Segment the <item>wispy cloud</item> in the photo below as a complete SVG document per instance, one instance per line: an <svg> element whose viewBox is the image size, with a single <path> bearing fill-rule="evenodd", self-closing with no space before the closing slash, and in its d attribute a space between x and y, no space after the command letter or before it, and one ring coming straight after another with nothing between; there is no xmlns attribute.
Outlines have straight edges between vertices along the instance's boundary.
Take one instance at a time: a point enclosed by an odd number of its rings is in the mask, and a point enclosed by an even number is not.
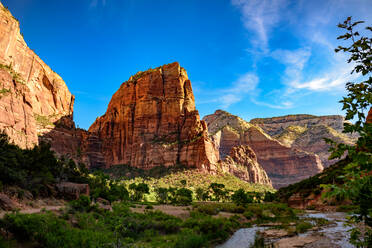
<svg viewBox="0 0 372 248"><path fill-rule="evenodd" d="M281 0L231 0L232 5L240 9L242 22L247 31L257 35L251 35L250 42L247 46L247 55L255 58L253 68L259 67L258 61L266 66L271 63L269 59L273 59L285 66L274 89L269 89L269 92L261 91L253 97L250 95L251 101L255 104L279 109L291 108L302 102L301 98L313 93L325 92L329 93L340 92L344 90L345 83L349 81L355 81L359 75L350 73L353 68L353 64L346 64L346 55L335 54L333 50L336 45L337 30L336 25L343 17L355 12L362 13L366 11L360 6L368 6L364 0L356 0L359 4L343 1L326 0L322 1L296 1L292 2ZM256 73L257 80L264 85L266 81L262 81L263 75ZM277 36L286 38L281 38L281 42L271 42ZM365 20L371 19L370 15ZM371 5L368 9L372 10Z"/></svg>
<svg viewBox="0 0 372 248"><path fill-rule="evenodd" d="M242 20L244 25L247 29L256 33L257 38L252 39L253 44L257 47L265 51L267 50L269 38L269 34L271 30L280 20L281 15L280 10L285 8L287 2L283 0L231 0L232 4L237 7L241 11L242 15Z"/></svg>
<svg viewBox="0 0 372 248"><path fill-rule="evenodd" d="M238 78L232 85L232 87L225 89L220 92L223 95L219 97L219 101L221 102L221 106L226 109L233 104L234 104L241 101L246 95L252 95L256 94L257 88L257 87L259 80L257 76L253 73L246 73Z"/></svg>

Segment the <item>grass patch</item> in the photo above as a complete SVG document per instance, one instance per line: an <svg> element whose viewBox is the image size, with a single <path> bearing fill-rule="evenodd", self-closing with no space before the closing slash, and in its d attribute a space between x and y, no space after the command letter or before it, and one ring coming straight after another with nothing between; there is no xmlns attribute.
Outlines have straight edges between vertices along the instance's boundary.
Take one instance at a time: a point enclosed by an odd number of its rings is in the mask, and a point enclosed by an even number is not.
<svg viewBox="0 0 372 248"><path fill-rule="evenodd" d="M50 118L49 116L45 116L34 113L34 117L37 123L38 124L43 127L50 126L54 126L53 122L49 120L51 119Z"/></svg>
<svg viewBox="0 0 372 248"><path fill-rule="evenodd" d="M18 83L25 85L25 81L22 79L21 75L14 70L11 65L0 64L0 69L2 69L8 71L12 77L13 80Z"/></svg>

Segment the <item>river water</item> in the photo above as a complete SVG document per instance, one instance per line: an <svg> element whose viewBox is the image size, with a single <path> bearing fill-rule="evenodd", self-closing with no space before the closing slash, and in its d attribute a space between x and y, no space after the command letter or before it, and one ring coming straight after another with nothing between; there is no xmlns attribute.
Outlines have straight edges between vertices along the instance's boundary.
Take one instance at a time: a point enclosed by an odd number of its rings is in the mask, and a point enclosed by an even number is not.
<svg viewBox="0 0 372 248"><path fill-rule="evenodd" d="M332 224L323 227L316 231L311 231L298 235L303 237L308 235L321 234L327 239L331 241L332 245L328 247L337 248L335 247L344 248L350 248L355 247L348 241L349 237L349 231L352 227L345 226L346 220L346 214L339 212L311 212L309 211L299 218L323 218L329 220ZM234 233L232 237L223 244L217 246L216 248L247 248L251 247L254 243L257 232L266 229L263 227L254 226L250 228L243 228L238 230Z"/></svg>

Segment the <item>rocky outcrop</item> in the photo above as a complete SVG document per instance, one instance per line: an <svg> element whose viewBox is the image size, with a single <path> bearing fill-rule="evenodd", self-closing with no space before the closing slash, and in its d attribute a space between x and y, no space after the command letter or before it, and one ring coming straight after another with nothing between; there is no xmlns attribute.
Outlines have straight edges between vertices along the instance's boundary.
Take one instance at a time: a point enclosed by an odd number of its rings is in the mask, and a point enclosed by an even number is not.
<svg viewBox="0 0 372 248"><path fill-rule="evenodd" d="M343 132L343 125L345 121L344 117L339 115L319 116L300 114L296 115L290 115L277 117L267 118L255 118L249 122L260 127L267 133L272 136L277 135L281 133L290 126L299 126L308 128L313 126L324 125L332 128L338 132Z"/></svg>
<svg viewBox="0 0 372 248"><path fill-rule="evenodd" d="M356 141L356 134L351 135L342 133L345 121L344 117L335 115L327 116L297 115L290 115L288 116L278 117L258 119L251 120L251 123L258 125L282 143L290 146L294 148L313 153L319 156L324 167L327 167L337 162L337 159L332 160L328 160L330 154L328 151L330 146L324 141L324 138L328 138L339 143L344 143L350 145L354 144Z"/></svg>
<svg viewBox="0 0 372 248"><path fill-rule="evenodd" d="M313 154L302 151L283 144L268 135L259 127L245 121L239 117L224 111L218 110L213 114L204 117L213 140L222 158L228 154L225 152L230 150L234 147L240 145L249 145L257 156L258 163L262 166L272 181L274 187L279 188L306 178L322 171L323 167L318 156Z"/></svg>
<svg viewBox="0 0 372 248"><path fill-rule="evenodd" d="M20 31L19 23L4 6L0 3L0 131L5 131L10 137L11 141L23 148L28 148L32 147L39 142L40 137L50 132L56 128L69 130L74 128L74 124L72 120L74 97L69 91L65 83L60 76L56 73L39 58L27 45ZM58 143L54 149L65 148L64 144ZM64 134L58 133L60 135L52 140L59 140ZM64 140L69 140L71 137L65 137Z"/></svg>
<svg viewBox="0 0 372 248"><path fill-rule="evenodd" d="M224 171L229 173L243 180L248 182L261 184L272 185L271 181L264 170L261 165L258 164L256 155L252 149L248 146L236 146L231 149L230 154L226 157L222 163Z"/></svg>
<svg viewBox="0 0 372 248"><path fill-rule="evenodd" d="M89 196L89 192L90 192L88 184L81 184L69 182L64 182L56 185L56 188L59 194L62 198L70 200L74 200L78 199L81 195L84 195Z"/></svg>
<svg viewBox="0 0 372 248"><path fill-rule="evenodd" d="M324 138L330 139L338 143L342 143L350 145L354 144L356 140L344 134L339 132L328 126L324 125L316 125L308 128L304 127L301 127L303 131L292 135L290 138L288 134L293 127L292 125L288 127L280 134L274 137L278 139L280 142L289 144L292 148L296 148L305 151L313 153L319 156L321 160L324 167L328 167L338 161L338 159L329 160L330 153L328 151L330 147L325 141Z"/></svg>
<svg viewBox="0 0 372 248"><path fill-rule="evenodd" d="M7 211L17 210L15 209L19 208L19 204L8 197L6 194L0 193L0 209Z"/></svg>
<svg viewBox="0 0 372 248"><path fill-rule="evenodd" d="M198 112L195 108L195 103L191 85L186 71L176 62L138 73L122 84L119 89L113 96L105 114L97 119L89 129L89 133L83 139L82 145L83 157L92 167L108 167L118 164L126 164L143 169L148 169L158 166L171 166L182 164L188 167L200 169L213 174L222 173L230 173L247 182L271 185L271 182L266 173L258 163L254 152L247 146L229 148L230 155L223 161L219 161L219 154L209 136L206 123L199 118Z"/></svg>
<svg viewBox="0 0 372 248"><path fill-rule="evenodd" d="M101 149L106 167L117 164L128 164L135 167L146 169L161 165L170 166L181 164L214 172L218 159L218 155L209 137L205 122L200 120L198 112L195 108L195 103L190 81L185 70L176 62L143 72L140 72L133 76L126 82L121 85L119 89L113 96L104 115L98 118L89 129L90 135L95 135L102 143ZM95 161L92 161L94 167Z"/></svg>

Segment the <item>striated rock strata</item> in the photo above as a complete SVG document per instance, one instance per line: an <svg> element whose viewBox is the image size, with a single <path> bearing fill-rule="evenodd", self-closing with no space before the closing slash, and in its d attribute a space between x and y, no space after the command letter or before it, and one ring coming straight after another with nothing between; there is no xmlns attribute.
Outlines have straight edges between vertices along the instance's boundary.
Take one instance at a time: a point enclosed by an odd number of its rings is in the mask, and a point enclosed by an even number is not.
<svg viewBox="0 0 372 248"><path fill-rule="evenodd" d="M176 62L144 72L140 72L121 85L119 89L113 96L104 115L98 118L89 129L90 134L98 136L102 143L101 149L106 167L116 164L128 164L135 167L146 169L161 165L170 166L181 164L214 172L218 159L218 155L209 137L205 122L200 120L198 112L195 108L194 98L190 81L185 70Z"/></svg>
<svg viewBox="0 0 372 248"><path fill-rule="evenodd" d="M18 21L0 4L0 131L6 132L14 143L23 148L31 148L42 140L49 142L57 153L85 163L92 168L108 167L115 164L126 164L145 169L160 165L171 166L180 164L201 169L211 173L228 172L250 182L270 184L270 180L258 164L252 151L243 147L233 150L230 157L224 162L219 160L219 155L209 136L205 122L201 121L195 106L191 85L186 72L177 62L144 72L138 73L122 85L112 98L105 115L97 119L88 131L76 129L73 120L73 109L74 97L69 91L64 81L29 48L21 35Z"/></svg>
<svg viewBox="0 0 372 248"><path fill-rule="evenodd" d="M259 127L245 121L237 116L232 115L224 111L218 110L213 114L204 117L213 140L223 159L233 147L241 145L248 145L254 151L257 156L258 163L262 166L272 181L274 187L279 188L306 178L322 171L323 167L318 156L316 155L292 148L281 143L267 134Z"/></svg>
<svg viewBox="0 0 372 248"><path fill-rule="evenodd" d="M245 146L237 146L232 148L229 155L223 160L222 164L222 168L227 172L245 181L255 183L270 185L272 184L270 179L261 165L258 164L256 155L252 149L248 146Z"/></svg>
<svg viewBox="0 0 372 248"><path fill-rule="evenodd" d="M296 115L290 115L277 117L267 118L256 118L251 120L250 123L259 126L267 133L272 136L277 135L283 132L287 127L292 126L312 127L313 126L324 125L332 128L338 132L343 132L343 125L345 121L344 117L339 115L319 116L310 115L302 114Z"/></svg>
<svg viewBox="0 0 372 248"><path fill-rule="evenodd" d="M335 115L331 116L294 115L287 116L251 120L250 122L258 125L282 143L301 150L317 154L320 158L324 167L327 167L337 162L337 159L332 160L328 160L330 153L328 152L329 146L324 140L324 138L328 138L337 142L351 145L355 143L356 139L356 134L352 135L342 133L343 125L345 121L344 117Z"/></svg>
<svg viewBox="0 0 372 248"><path fill-rule="evenodd" d="M4 6L0 2L0 131L6 132L9 136L11 141L23 148L28 148L32 147L39 142L39 138L57 128L61 129L56 134L52 140L61 140L56 137L66 140L70 139L69 134L62 130L69 130L74 128L74 124L72 120L74 97L69 91L65 83L60 76L56 73L37 56L26 44L20 31L19 23ZM52 146L55 145L55 150L64 149L64 144L52 142Z"/></svg>

